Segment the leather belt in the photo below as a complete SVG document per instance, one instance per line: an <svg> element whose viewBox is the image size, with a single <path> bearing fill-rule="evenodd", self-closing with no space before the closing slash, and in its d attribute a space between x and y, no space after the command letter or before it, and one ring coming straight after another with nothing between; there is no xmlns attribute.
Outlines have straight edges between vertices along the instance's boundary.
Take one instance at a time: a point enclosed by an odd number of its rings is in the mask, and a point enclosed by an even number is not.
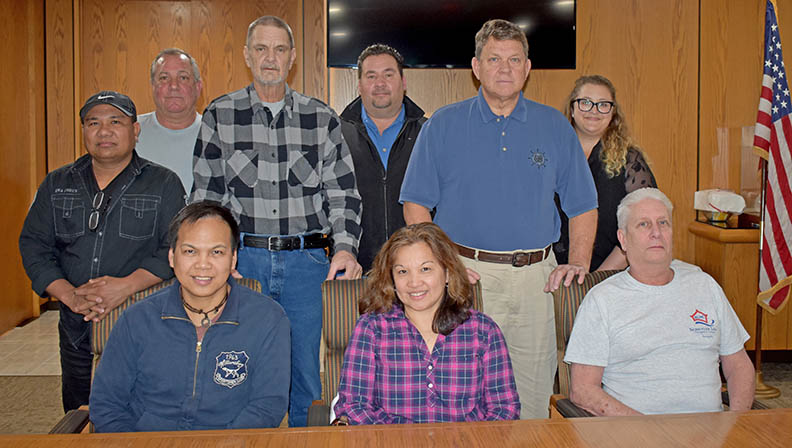
<svg viewBox="0 0 792 448"><path fill-rule="evenodd" d="M551 248L550 244L545 249L528 252L517 251L509 253L493 253L474 249L464 246L455 243L459 254L464 257L480 261L501 264L510 264L515 267L527 266L533 264L543 261L549 255Z"/></svg>
<svg viewBox="0 0 792 448"><path fill-rule="evenodd" d="M286 251L304 249L325 248L330 246L330 239L322 234L309 234L302 236L278 236L262 237L251 235L244 235L243 240L244 246L267 249L271 251Z"/></svg>

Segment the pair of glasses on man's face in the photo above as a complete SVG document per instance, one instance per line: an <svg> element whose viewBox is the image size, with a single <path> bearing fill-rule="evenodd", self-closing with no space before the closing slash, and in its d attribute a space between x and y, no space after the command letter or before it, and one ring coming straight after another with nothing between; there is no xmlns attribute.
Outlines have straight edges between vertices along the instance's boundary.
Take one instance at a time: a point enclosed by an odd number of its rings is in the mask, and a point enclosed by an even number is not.
<svg viewBox="0 0 792 448"><path fill-rule="evenodd" d="M89 217L88 226L90 231L94 231L98 228L101 215L104 211L109 202L109 196L106 204L105 201L105 195L103 191L98 191L95 195L92 202L92 211Z"/></svg>
<svg viewBox="0 0 792 448"><path fill-rule="evenodd" d="M594 102L589 99L585 98L579 98L572 101L572 102L577 104L578 109L583 112L590 112L595 106L599 113L604 114L610 113L614 105L614 101L606 101Z"/></svg>

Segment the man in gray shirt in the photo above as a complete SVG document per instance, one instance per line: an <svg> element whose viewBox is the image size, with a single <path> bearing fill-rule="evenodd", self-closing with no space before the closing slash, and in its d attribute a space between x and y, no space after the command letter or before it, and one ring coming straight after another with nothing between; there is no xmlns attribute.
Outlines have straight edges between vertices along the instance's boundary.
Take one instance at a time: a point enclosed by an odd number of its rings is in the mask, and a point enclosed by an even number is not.
<svg viewBox="0 0 792 448"><path fill-rule="evenodd" d="M201 93L202 83L198 66L194 59L186 52L177 48L169 48L161 51L154 59L151 65L150 74L155 111L138 116L141 130L136 149L141 156L175 171L183 183L186 192L189 193L193 185L192 155L201 121L201 115L196 112L196 103Z"/></svg>
<svg viewBox="0 0 792 448"><path fill-rule="evenodd" d="M564 361L570 364L570 399L579 406L599 416L721 411L721 378L717 370L720 363L727 383L731 410L747 410L752 406L754 387L754 370L743 344L749 338L719 285L697 267L672 258L672 204L664 194L655 188L641 188L625 196L617 209L618 230L617 236L629 263L627 270L614 275L592 288L585 298L576 317Z"/></svg>

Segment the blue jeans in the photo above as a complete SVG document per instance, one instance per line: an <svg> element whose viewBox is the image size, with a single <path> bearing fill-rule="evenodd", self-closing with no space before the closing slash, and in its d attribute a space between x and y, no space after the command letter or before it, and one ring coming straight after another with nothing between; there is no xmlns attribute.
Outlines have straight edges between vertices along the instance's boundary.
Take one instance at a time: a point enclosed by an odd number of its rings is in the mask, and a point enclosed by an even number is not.
<svg viewBox="0 0 792 448"><path fill-rule="evenodd" d="M90 343L90 333L91 323L82 320L83 315L72 312L61 302L60 317L58 326L59 332L59 342L62 377L62 402L65 413L82 405L89 403L92 364L93 360Z"/></svg>
<svg viewBox="0 0 792 448"><path fill-rule="evenodd" d="M241 246L238 253L238 271L244 277L255 278L262 283L262 292L278 302L284 309L291 325L291 386L289 396L288 423L290 427L299 427L306 426L308 408L314 400L321 399L321 384L319 374L319 349L322 325L322 309L321 286L329 270L329 261L323 249L314 249L287 251L270 251L266 249Z"/></svg>

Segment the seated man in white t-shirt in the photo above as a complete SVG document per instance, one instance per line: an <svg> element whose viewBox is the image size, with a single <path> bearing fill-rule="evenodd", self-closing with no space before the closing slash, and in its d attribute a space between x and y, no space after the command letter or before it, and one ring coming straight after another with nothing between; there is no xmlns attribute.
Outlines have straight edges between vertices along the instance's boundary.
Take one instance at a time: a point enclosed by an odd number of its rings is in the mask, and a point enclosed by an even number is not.
<svg viewBox="0 0 792 448"><path fill-rule="evenodd" d="M720 361L727 382L731 410L750 410L754 393L754 368L743 347L749 337L718 284L698 267L672 259L671 201L655 188L643 188L628 194L617 207L618 238L630 264L628 269L609 278L590 290L578 311L564 361L571 365L570 399L577 405L598 416L721 411L721 379L717 368Z"/></svg>
<svg viewBox="0 0 792 448"><path fill-rule="evenodd" d="M153 60L150 70L150 78L155 106L155 111L140 115L138 119L141 129L136 148L139 155L174 171L180 178L188 195L191 190L193 182L192 157L202 117L196 110L196 105L201 93L202 83L197 63L189 54L179 48L169 48L161 51Z"/></svg>

